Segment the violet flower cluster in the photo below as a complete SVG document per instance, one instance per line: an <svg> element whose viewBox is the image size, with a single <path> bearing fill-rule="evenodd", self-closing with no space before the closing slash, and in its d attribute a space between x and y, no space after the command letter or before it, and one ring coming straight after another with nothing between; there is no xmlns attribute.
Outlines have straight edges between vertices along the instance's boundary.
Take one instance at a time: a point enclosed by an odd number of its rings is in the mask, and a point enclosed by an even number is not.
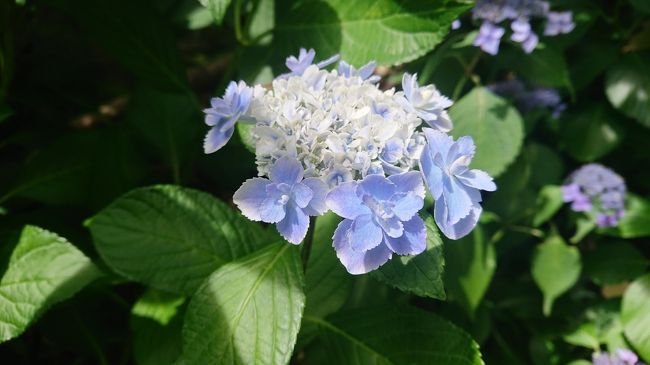
<svg viewBox="0 0 650 365"><path fill-rule="evenodd" d="M595 216L596 224L600 227L611 227L616 225L625 213L624 207L626 188L623 178L610 169L597 163L593 163L582 166L572 173L569 177L566 184L562 186L563 198L564 202L571 203L571 210L578 212L586 212Z"/></svg>
<svg viewBox="0 0 650 365"><path fill-rule="evenodd" d="M644 363L640 362L637 355L633 352L629 350L625 349L618 349L612 354L605 352L594 353L592 357L592 361L593 365L645 365Z"/></svg>
<svg viewBox="0 0 650 365"><path fill-rule="evenodd" d="M558 118L566 108L566 104L563 102L558 90L552 88L540 87L534 87L528 88L522 81L515 79L510 79L489 85L488 89L498 95L512 99L515 103L516 107L523 113L541 109L545 109L549 110L554 118Z"/></svg>
<svg viewBox="0 0 650 365"><path fill-rule="evenodd" d="M572 11L556 12L550 11L549 1L535 0L478 0L472 11L473 18L482 21L478 34L474 41L474 45L479 47L487 53L494 55L498 53L500 42L506 31L502 23L509 21L511 32L510 39L515 42L520 43L523 50L527 53L531 53L536 47L539 42L539 36L534 31L530 21L536 18L545 19L544 36L555 36L571 32L575 26L572 19Z"/></svg>
<svg viewBox="0 0 650 365"><path fill-rule="evenodd" d="M297 57L289 57L285 63L291 72L278 76L269 88L231 82L222 98L212 98L211 108L205 109L207 125L211 127L204 141L205 153L211 153L225 145L232 135L236 122L250 125L248 130L254 144L259 177L246 180L232 198L243 215L252 220L275 224L279 233L291 244L300 244L307 234L311 218L331 210L342 218L333 236L333 246L342 264L352 274L368 273L386 263L393 255L417 255L425 250L427 231L419 212L424 208L425 182L435 200L434 220L447 237L457 239L469 233L476 225L481 212L481 190L493 191L497 187L486 172L468 168L476 149L470 136L455 140L446 134L454 126L446 110L453 104L432 85L419 86L416 75L404 74L401 91L378 89L379 76L374 75L375 61L358 68L343 61L332 71L322 69L338 60L338 55L314 64L315 51L302 49Z"/></svg>

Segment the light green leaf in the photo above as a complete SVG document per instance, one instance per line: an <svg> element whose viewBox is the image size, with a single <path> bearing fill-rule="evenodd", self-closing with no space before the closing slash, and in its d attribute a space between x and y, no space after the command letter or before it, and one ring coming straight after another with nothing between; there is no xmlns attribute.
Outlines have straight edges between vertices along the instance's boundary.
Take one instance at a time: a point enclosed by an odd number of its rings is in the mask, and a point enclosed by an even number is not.
<svg viewBox="0 0 650 365"><path fill-rule="evenodd" d="M217 25L220 25L222 22L227 9L231 2L231 0L199 0L200 3L210 11L214 20Z"/></svg>
<svg viewBox="0 0 650 365"><path fill-rule="evenodd" d="M181 296L151 289L149 289L138 299L132 308L131 313L136 316L150 319L162 325L168 324L172 318L176 315L180 306L185 302L185 298Z"/></svg>
<svg viewBox="0 0 650 365"><path fill-rule="evenodd" d="M569 241L574 244L577 244L596 228L596 223L594 217L590 216L579 216L576 220L576 231L572 237L570 237Z"/></svg>
<svg viewBox="0 0 650 365"><path fill-rule="evenodd" d="M624 326L624 332L626 337L634 347L636 351L645 362L650 362L650 305L650 274L646 274L633 282L628 288L623 297L621 313L621 319Z"/></svg>
<svg viewBox="0 0 650 365"><path fill-rule="evenodd" d="M302 289L303 283L302 267L297 247L284 242L279 242L244 258L225 265L213 273L196 292L188 307L183 328L183 352L186 363L203 365L218 364L286 364L290 359L300 325L305 299Z"/></svg>
<svg viewBox="0 0 650 365"><path fill-rule="evenodd" d="M236 125L236 129L243 144L249 152L255 153L255 143L253 139L251 134L251 130L254 126L253 124L237 123Z"/></svg>
<svg viewBox="0 0 650 365"><path fill-rule="evenodd" d="M619 63L610 68L606 76L605 86L608 99L613 106L629 117L634 118L646 127L650 128L650 57L646 54L633 53L628 55L621 59Z"/></svg>
<svg viewBox="0 0 650 365"><path fill-rule="evenodd" d="M607 154L617 146L622 140L624 135L624 131L618 122L619 116L607 106L602 104L584 104L563 113L560 122L560 137L561 143L571 156L577 160L583 162L589 162L598 159Z"/></svg>
<svg viewBox="0 0 650 365"><path fill-rule="evenodd" d="M444 248L447 265L445 276L445 284L451 297L455 298L471 319L476 311L491 281L496 268L496 256L494 245L486 239L482 228L478 225L471 234L457 241L446 240Z"/></svg>
<svg viewBox="0 0 650 365"><path fill-rule="evenodd" d="M453 1L419 2L405 2L394 0L360 0L352 2L344 0L313 0L296 3L285 0L278 8L287 10L277 14L277 22L274 32L274 45L283 58L296 53L299 47L314 48L318 56L324 58L339 52L342 58L357 67L375 59L380 65L394 65L410 61L422 56L434 48L450 30L451 23L463 12L468 9L468 5Z"/></svg>
<svg viewBox="0 0 650 365"><path fill-rule="evenodd" d="M585 322L573 331L562 337L565 341L576 346L580 346L584 347L589 348L595 351L599 351L600 347L600 342L598 337L596 325L591 322Z"/></svg>
<svg viewBox="0 0 650 365"><path fill-rule="evenodd" d="M319 327L319 335L326 348L331 364L345 365L350 364L380 364L384 365L395 364L429 364L444 365L459 364L476 365L483 364L478 346L469 335L449 322L433 314L411 307L393 305L360 309L337 313L326 320L306 316L305 320L315 322Z"/></svg>
<svg viewBox="0 0 650 365"><path fill-rule="evenodd" d="M515 159L519 153L523 139L523 123L521 117L514 107L504 99L493 94L483 87L476 87L452 106L450 110L450 114L454 123L454 128L451 133L456 138L466 135L473 137L476 147L476 154L472 162L471 167L484 170L494 177L500 175Z"/></svg>
<svg viewBox="0 0 650 365"><path fill-rule="evenodd" d="M615 227L603 229L599 229L600 232L624 238L635 238L639 237L650 236L650 201L634 194L628 194L626 201L625 214Z"/></svg>
<svg viewBox="0 0 650 365"><path fill-rule="evenodd" d="M11 255L6 269L0 281L0 343L19 335L52 305L70 297L89 283L101 275L99 271L86 256L63 238L53 233L34 226L27 225L23 228L17 243Z"/></svg>
<svg viewBox="0 0 650 365"><path fill-rule="evenodd" d="M260 225L247 220L220 201L206 193L173 185L160 185L133 190L118 199L91 219L88 223L96 247L106 263L114 270L128 278L147 284L157 289L191 295L204 279L220 266L237 258L250 253L268 243L267 235Z"/></svg>
<svg viewBox="0 0 650 365"><path fill-rule="evenodd" d="M378 270L373 272L373 276L379 280L403 291L409 292L419 296L440 299L446 299L442 277L445 264L445 260L443 250L443 244L438 229L432 216L428 214L424 217L427 234L426 250L421 254L414 256L403 256L393 255L392 259Z"/></svg>
<svg viewBox="0 0 650 365"><path fill-rule="evenodd" d="M643 274L650 263L639 250L629 243L624 241L606 242L599 243L595 250L586 254L584 262L585 264L585 272L597 285L610 285L619 284L625 281L633 279Z"/></svg>
<svg viewBox="0 0 650 365"><path fill-rule="evenodd" d="M544 186L539 193L537 199L535 212L533 216L533 226L538 227L553 217L562 206L564 204L562 191L559 186L552 185Z"/></svg>
<svg viewBox="0 0 650 365"><path fill-rule="evenodd" d="M552 306L555 299L572 287L578 279L580 274L581 268L580 254L577 248L568 246L559 236L552 236L537 247L534 255L531 269L533 278L535 282L541 290L544 296L544 301L543 312L547 317L551 314Z"/></svg>

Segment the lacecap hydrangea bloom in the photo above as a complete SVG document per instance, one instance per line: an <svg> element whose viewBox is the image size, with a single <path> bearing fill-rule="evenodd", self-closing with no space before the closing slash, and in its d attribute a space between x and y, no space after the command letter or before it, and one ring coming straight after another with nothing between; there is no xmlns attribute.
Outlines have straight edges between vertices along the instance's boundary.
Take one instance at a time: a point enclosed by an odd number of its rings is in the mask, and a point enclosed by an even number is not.
<svg viewBox="0 0 650 365"><path fill-rule="evenodd" d="M473 19L482 21L479 32L474 41L474 45L479 47L487 53L494 55L498 53L500 42L507 29L503 23L510 22L511 40L520 44L525 53L531 53L536 47L539 42L539 37L530 23L534 18L545 19L544 36L555 36L571 32L575 26L572 19L572 12L551 12L549 2L540 0L478 0L472 11Z"/></svg>
<svg viewBox="0 0 650 365"><path fill-rule="evenodd" d="M527 87L522 81L515 79L507 80L488 85L488 89L494 93L512 99L515 103L516 107L523 113L530 112L536 110L545 109L549 110L554 118L558 118L566 108L566 104L562 100L560 93L556 89L543 87Z"/></svg>
<svg viewBox="0 0 650 365"><path fill-rule="evenodd" d="M578 212L586 212L592 214L595 218L596 224L601 227L608 227L615 226L625 213L624 207L626 190L625 182L622 177L610 169L597 163L593 163L582 166L571 174L562 188L564 202L571 203L572 210Z"/></svg>
<svg viewBox="0 0 650 365"><path fill-rule="evenodd" d="M304 240L312 217L331 210L343 218L333 237L333 246L342 263L351 274L360 274L375 270L394 255L417 255L426 248L426 230L419 212L423 209L425 192L423 177L435 199L434 219L444 234L453 239L463 237L475 226L481 211L479 189L493 191L496 187L487 173L467 168L475 149L470 137L463 137L455 142L445 134L454 127L446 109L453 104L432 85L419 86L416 75L404 74L401 91L379 89L374 61L358 68L344 61L330 71L322 68L337 61L337 55L315 64L315 51L302 49L297 57L288 57L286 64L290 71L277 77L267 89L260 85L248 86L242 81L230 84L224 97L211 100L212 108L205 109L207 125L212 127L205 139L206 153L214 152L223 146L232 135L236 122L249 124L250 139L254 143L258 177L245 181L235 194L233 200L245 216L252 220L275 224L281 235L289 242L297 244ZM433 163L421 163L422 158Z"/></svg>

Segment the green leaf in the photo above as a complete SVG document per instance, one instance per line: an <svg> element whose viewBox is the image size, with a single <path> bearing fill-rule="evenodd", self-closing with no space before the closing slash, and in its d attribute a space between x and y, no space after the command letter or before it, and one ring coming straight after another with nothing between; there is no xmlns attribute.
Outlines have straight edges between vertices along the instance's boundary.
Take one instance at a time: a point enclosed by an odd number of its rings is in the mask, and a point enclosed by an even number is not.
<svg viewBox="0 0 650 365"><path fill-rule="evenodd" d="M588 162L596 160L606 155L617 146L622 140L625 132L617 121L620 117L607 106L602 103L596 104L591 103L589 104L583 104L575 108L570 109L562 114L560 122L560 137L561 143L571 156L577 160L583 162Z"/></svg>
<svg viewBox="0 0 650 365"><path fill-rule="evenodd" d="M253 139L251 134L251 130L254 126L253 124L237 123L236 128L238 134L243 144L249 152L255 153L255 143Z"/></svg>
<svg viewBox="0 0 650 365"><path fill-rule="evenodd" d="M360 309L337 313L326 320L306 316L305 320L315 322L319 327L319 335L331 358L329 363L342 365L353 364L433 364L440 365L463 364L474 365L483 364L478 346L469 335L449 322L433 314L414 308L392 304L387 306Z"/></svg>
<svg viewBox="0 0 650 365"><path fill-rule="evenodd" d="M643 254L630 243L624 241L612 242L604 242L599 244L594 251L588 253L585 257L585 272L597 285L609 285L618 284L628 280L632 280L644 273L649 264L648 260L644 258Z"/></svg>
<svg viewBox="0 0 650 365"><path fill-rule="evenodd" d="M556 88L563 87L571 89L571 82L566 61L561 51L553 47L546 45L542 47L537 47L532 55L525 54L519 47L511 48L505 54L509 62L503 63L518 72L523 77L532 83L536 85Z"/></svg>
<svg viewBox="0 0 650 365"><path fill-rule="evenodd" d="M473 137L476 147L476 154L472 162L472 167L484 170L494 177L500 175L515 159L519 153L523 139L523 123L521 117L514 107L504 99L493 94L484 87L476 87L452 106L450 110L450 114L455 124L451 134L456 138L466 135Z"/></svg>
<svg viewBox="0 0 650 365"><path fill-rule="evenodd" d="M168 365L173 363L181 356L182 348L182 340L181 333L183 317L178 308L186 301L184 297L148 289L136 302L132 308L130 323L133 339L133 354L137 365Z"/></svg>
<svg viewBox="0 0 650 365"><path fill-rule="evenodd" d="M189 92L184 70L170 26L163 21L164 17L160 16L149 3L141 1L119 0L102 0L89 2L84 0L56 0L55 2L74 17L81 24L83 33L92 37L127 69L139 78L161 88Z"/></svg>
<svg viewBox="0 0 650 365"><path fill-rule="evenodd" d="M207 193L171 185L160 185L133 190L118 199L91 219L88 224L96 247L106 263L114 270L126 277L162 290L191 295L204 279L220 266L237 258L253 252L268 243L268 236L258 224L249 221Z"/></svg>
<svg viewBox="0 0 650 365"><path fill-rule="evenodd" d="M100 272L85 255L63 238L53 233L34 226L27 225L22 229L18 242L11 255L5 272L0 281L0 342L6 341L19 335L52 305L70 297L89 283L100 276Z"/></svg>
<svg viewBox="0 0 650 365"><path fill-rule="evenodd" d="M622 218L616 226L611 228L599 229L600 232L624 238L633 238L650 236L650 201L633 194L628 194L625 207L625 213Z"/></svg>
<svg viewBox="0 0 650 365"><path fill-rule="evenodd" d="M225 265L213 273L196 292L188 307L183 330L183 353L186 364L286 364L290 359L300 325L305 299L302 289L303 283L302 267L297 248L285 242L280 242L244 258Z"/></svg>
<svg viewBox="0 0 650 365"><path fill-rule="evenodd" d="M561 183L565 173L563 158L553 149L543 144L532 142L527 144L525 151L525 155L530 165L530 182L532 186L543 187L547 185L557 184Z"/></svg>
<svg viewBox="0 0 650 365"><path fill-rule="evenodd" d="M627 116L635 119L650 129L650 57L646 54L633 53L622 58L619 63L610 68L606 76L605 86L608 99L613 106Z"/></svg>
<svg viewBox="0 0 650 365"><path fill-rule="evenodd" d="M363 0L351 2L344 0L313 0L296 3L285 0L283 4L276 4L278 9L291 9L277 14L277 22L274 32L274 45L282 57L295 54L300 47L314 48L321 59L337 53L345 60L354 65L359 66L375 59L381 65L394 65L410 61L422 56L434 48L450 30L451 23L463 12L468 9L470 5L452 1L420 2L406 2L394 0Z"/></svg>
<svg viewBox="0 0 650 365"><path fill-rule="evenodd" d="M643 12L647 14L650 14L650 3L649 3L645 0L630 0L631 5L636 9Z"/></svg>
<svg viewBox="0 0 650 365"><path fill-rule="evenodd" d="M538 227L553 217L562 206L564 204L562 191L559 186L552 185L544 186L539 193L537 199L535 212L533 216L533 226Z"/></svg>
<svg viewBox="0 0 650 365"><path fill-rule="evenodd" d="M409 292L419 296L440 299L446 299L443 281L443 273L445 264L443 250L443 244L438 229L432 216L426 213L425 222L427 233L426 250L421 254L414 256L403 256L393 255L393 258L379 269L373 272L373 276L379 280L403 291Z"/></svg>
<svg viewBox="0 0 650 365"><path fill-rule="evenodd" d="M596 325L590 321L583 323L577 328L572 332L564 336L563 339L567 342L576 346L580 346L584 347L589 348L595 351L599 351L600 347L600 342L598 337Z"/></svg>
<svg viewBox="0 0 650 365"><path fill-rule="evenodd" d="M621 319L624 326L624 332L626 337L634 347L636 351L645 362L650 362L650 306L647 304L650 303L650 274L646 274L633 282L628 288L623 297L621 313Z"/></svg>
<svg viewBox="0 0 650 365"><path fill-rule="evenodd" d="M470 318L474 318L474 314L488 288L496 268L496 255L494 245L485 238L484 232L481 226L477 226L471 234L457 241L446 240L444 248L447 265L445 276L445 284L450 296L456 299L466 312Z"/></svg>
<svg viewBox="0 0 650 365"><path fill-rule="evenodd" d="M220 25L222 22L227 9L232 1L230 0L199 0L199 2L211 12L213 18L217 25Z"/></svg>
<svg viewBox="0 0 650 365"><path fill-rule="evenodd" d="M572 287L578 279L580 274L581 268L580 254L577 248L568 246L559 236L551 236L536 248L531 268L533 279L544 295L544 302L543 311L546 316L551 315L552 306L555 299Z"/></svg>

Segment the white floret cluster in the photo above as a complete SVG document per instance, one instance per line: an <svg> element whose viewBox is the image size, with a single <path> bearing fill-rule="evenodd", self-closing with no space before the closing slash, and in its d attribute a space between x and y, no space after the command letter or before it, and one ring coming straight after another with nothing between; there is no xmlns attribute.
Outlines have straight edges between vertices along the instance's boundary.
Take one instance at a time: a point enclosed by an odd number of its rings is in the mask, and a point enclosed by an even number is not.
<svg viewBox="0 0 650 365"><path fill-rule="evenodd" d="M255 143L256 159L259 176L268 176L270 168L276 160L286 156L293 157L302 162L306 177L319 177L331 187L377 173L388 175L407 171L416 166L425 142L423 134L416 130L423 122L412 107L407 110L403 91L396 92L394 88L384 91L380 90L373 79L364 80L358 75L344 75L335 70L329 71L320 69L315 65L310 65L302 74L275 79L270 90L257 85L254 89L250 107L243 117L254 119L255 125L251 130L251 136Z"/></svg>

